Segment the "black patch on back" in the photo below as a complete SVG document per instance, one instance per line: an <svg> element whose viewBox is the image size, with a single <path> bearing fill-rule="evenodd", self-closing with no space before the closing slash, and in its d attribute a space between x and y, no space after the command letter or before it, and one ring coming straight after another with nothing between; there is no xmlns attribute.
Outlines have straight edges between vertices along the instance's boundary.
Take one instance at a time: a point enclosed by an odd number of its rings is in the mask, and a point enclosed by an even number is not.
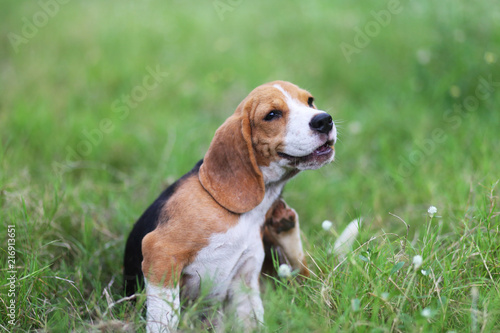
<svg viewBox="0 0 500 333"><path fill-rule="evenodd" d="M143 260L142 249L142 240L147 234L155 229L159 222L159 218L163 207L174 193L183 180L193 175L198 173L203 160L200 160L193 169L163 191L160 195L146 210L134 225L130 233L126 244L124 258L124 290L127 296L133 295L138 289L144 288L144 279L141 265ZM168 221L168 216L166 220Z"/></svg>

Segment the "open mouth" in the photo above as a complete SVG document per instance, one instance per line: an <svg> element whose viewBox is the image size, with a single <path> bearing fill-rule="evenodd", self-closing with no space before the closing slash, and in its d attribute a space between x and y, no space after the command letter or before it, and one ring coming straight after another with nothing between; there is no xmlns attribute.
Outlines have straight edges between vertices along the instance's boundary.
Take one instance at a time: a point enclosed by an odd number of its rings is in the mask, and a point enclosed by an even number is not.
<svg viewBox="0 0 500 333"><path fill-rule="evenodd" d="M333 145L334 144L333 140L329 140L316 149L310 154L305 156L292 156L278 151L278 155L281 157L298 162L303 162L307 161L316 157L318 157L331 154L334 150Z"/></svg>
<svg viewBox="0 0 500 333"><path fill-rule="evenodd" d="M312 154L312 155L316 155L318 156L328 154L333 151L333 141L330 140L315 150Z"/></svg>

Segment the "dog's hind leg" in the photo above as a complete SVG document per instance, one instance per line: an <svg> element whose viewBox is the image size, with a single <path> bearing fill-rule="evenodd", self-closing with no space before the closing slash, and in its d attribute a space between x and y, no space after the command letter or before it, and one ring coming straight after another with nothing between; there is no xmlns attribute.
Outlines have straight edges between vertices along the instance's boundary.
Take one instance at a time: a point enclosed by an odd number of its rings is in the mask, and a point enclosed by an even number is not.
<svg viewBox="0 0 500 333"><path fill-rule="evenodd" d="M300 275L308 277L309 272L303 250L300 232L299 217L295 210L289 207L284 200L280 198L276 202L266 215L266 221L264 227L263 240L266 253L265 262L263 268L263 272L272 275L275 271L272 266L272 255L277 256L280 264L286 263L290 265L293 270L298 270Z"/></svg>

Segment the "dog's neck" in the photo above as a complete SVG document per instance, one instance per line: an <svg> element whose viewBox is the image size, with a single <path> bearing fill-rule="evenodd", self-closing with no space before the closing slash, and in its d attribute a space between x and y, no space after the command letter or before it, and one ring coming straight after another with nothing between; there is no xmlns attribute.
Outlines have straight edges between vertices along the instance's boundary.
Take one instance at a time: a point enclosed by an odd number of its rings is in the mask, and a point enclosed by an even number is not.
<svg viewBox="0 0 500 333"><path fill-rule="evenodd" d="M280 165L280 162L273 162L268 166L261 166L260 169L263 175L266 188L271 187L278 184L285 183L296 175L300 172L300 170L286 166Z"/></svg>
<svg viewBox="0 0 500 333"><path fill-rule="evenodd" d="M274 182L266 185L265 190L265 194L263 199L258 206L248 212L241 215L246 218L242 220L248 220L252 221L252 225L255 221L259 221L259 226L262 227L265 222L265 216L268 211L280 196L286 181L281 182Z"/></svg>
<svg viewBox="0 0 500 333"><path fill-rule="evenodd" d="M265 214L270 209L272 205L280 196L287 181L296 175L300 171L296 169L289 169L289 170L275 166L271 166L267 167L260 167L264 177L265 189L265 194L264 198L260 204L253 211L258 214Z"/></svg>

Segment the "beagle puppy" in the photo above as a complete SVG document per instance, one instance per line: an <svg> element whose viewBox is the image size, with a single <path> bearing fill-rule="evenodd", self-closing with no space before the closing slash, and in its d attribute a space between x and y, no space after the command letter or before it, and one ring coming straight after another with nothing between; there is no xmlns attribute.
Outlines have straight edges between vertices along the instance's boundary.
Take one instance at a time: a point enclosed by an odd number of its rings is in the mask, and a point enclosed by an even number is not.
<svg viewBox="0 0 500 333"><path fill-rule="evenodd" d="M193 169L165 190L143 214L134 226L126 245L124 265L125 286L127 294L134 293L138 282L144 279L147 296L147 332L168 332L177 328L180 306L199 297L202 291L209 290L207 298L223 305L225 313L233 313L243 330L251 330L263 323L264 311L259 292L259 279L266 252L263 242L281 247L293 268L299 268L306 275L297 214L279 198L286 182L302 170L317 169L334 160L337 131L331 116L315 107L313 95L289 82L275 81L256 87L239 105L234 113L218 128L203 160L197 163Z"/></svg>

